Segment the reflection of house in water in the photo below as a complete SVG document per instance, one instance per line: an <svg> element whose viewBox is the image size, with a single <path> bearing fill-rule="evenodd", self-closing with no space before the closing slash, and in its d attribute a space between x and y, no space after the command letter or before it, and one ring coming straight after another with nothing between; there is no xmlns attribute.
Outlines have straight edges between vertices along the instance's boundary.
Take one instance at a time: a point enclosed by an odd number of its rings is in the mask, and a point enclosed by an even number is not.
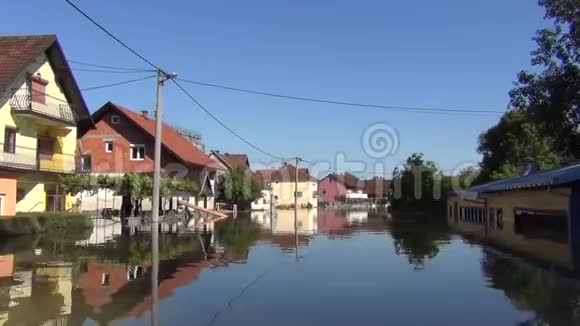
<svg viewBox="0 0 580 326"><path fill-rule="evenodd" d="M151 287L152 267L150 262L145 260L137 264L132 264L109 262L103 262L93 257L84 265L76 283L75 320L84 321L90 319L105 325L113 320L138 318L150 310L152 306ZM162 259L159 268L159 299L163 300L173 295L176 289L185 286L199 278L201 274L205 269L224 265L216 258L206 258L206 252L198 247L192 247L174 258ZM173 252L179 246L188 246L181 240L175 243L175 248L171 247L168 252ZM206 246L210 239L204 240ZM197 238L191 238L192 244ZM160 254L163 256L163 249Z"/></svg>
<svg viewBox="0 0 580 326"><path fill-rule="evenodd" d="M362 224L367 222L368 220L368 211L347 211L345 215L346 215L346 219L349 225L356 224Z"/></svg>
<svg viewBox="0 0 580 326"><path fill-rule="evenodd" d="M120 236L122 233L122 226L120 222L107 219L93 219L93 230L89 238L85 240L77 241L77 245L82 245L82 246L103 244L113 240L116 237Z"/></svg>
<svg viewBox="0 0 580 326"><path fill-rule="evenodd" d="M73 272L73 265L60 262L53 262L49 264L35 264L32 251L11 255L0 256L0 325L9 324L21 325L26 324L34 325L65 324L70 316L72 308ZM18 260L18 267L13 263Z"/></svg>
<svg viewBox="0 0 580 326"><path fill-rule="evenodd" d="M271 230L272 233L277 234L293 234L295 231L295 222L294 220L295 214L294 210L278 210L272 214L266 211L256 211L252 212L252 221L260 225L264 229ZM313 209L308 210L306 209L299 209L297 212L297 232L300 234L316 234L318 230L317 210Z"/></svg>
<svg viewBox="0 0 580 326"><path fill-rule="evenodd" d="M448 212L449 224L453 229L485 239L495 244L565 268L577 268L580 261L580 163L547 171L534 172L518 177L501 180L473 187L459 196L453 196L448 201Z"/></svg>

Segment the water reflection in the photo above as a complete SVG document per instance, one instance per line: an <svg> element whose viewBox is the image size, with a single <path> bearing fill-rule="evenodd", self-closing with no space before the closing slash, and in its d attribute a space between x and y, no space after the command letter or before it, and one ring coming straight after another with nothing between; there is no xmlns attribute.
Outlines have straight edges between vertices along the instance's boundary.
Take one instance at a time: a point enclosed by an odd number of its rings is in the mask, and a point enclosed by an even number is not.
<svg viewBox="0 0 580 326"><path fill-rule="evenodd" d="M580 287L577 280L563 277L532 265L520 259L514 258L490 249L483 249L482 270L488 278L489 286L503 291L506 297L519 309L533 312L533 317L521 321L517 325L580 325L579 297Z"/></svg>
<svg viewBox="0 0 580 326"><path fill-rule="evenodd" d="M158 286L159 324L187 324L214 320L215 325L250 323L254 325L289 324L313 325L390 324L470 324L571 325L580 323L577 307L580 288L576 279L560 277L553 272L474 243L467 243L453 234L436 218L412 219L400 216L389 216L383 211L300 210L295 233L293 211L279 211L271 217L268 213L254 213L208 226L205 232L183 235L160 234ZM0 325L67 325L148 324L154 303L151 284L153 268L148 233L125 238L117 234L114 224L102 223L92 233L66 238L36 237L18 238L0 243ZM467 300L445 299L454 297L477 298L477 305ZM408 313L410 308L422 310L422 314ZM446 312L452 305L457 314ZM488 323L485 316L493 316L493 321ZM298 315L296 311L309 311Z"/></svg>
<svg viewBox="0 0 580 326"><path fill-rule="evenodd" d="M407 255L408 262L417 270L425 268L426 263L437 256L444 245L449 243L450 237L449 231L444 221L438 218L429 216L430 217L418 217L414 218L404 217L399 218L395 217L390 221L390 233L394 243L396 255Z"/></svg>

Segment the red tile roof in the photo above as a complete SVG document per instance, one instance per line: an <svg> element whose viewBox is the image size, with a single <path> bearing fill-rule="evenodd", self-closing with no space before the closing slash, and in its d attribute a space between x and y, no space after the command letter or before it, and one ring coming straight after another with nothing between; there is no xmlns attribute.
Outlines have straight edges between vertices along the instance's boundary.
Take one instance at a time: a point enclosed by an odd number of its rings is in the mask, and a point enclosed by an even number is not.
<svg viewBox="0 0 580 326"><path fill-rule="evenodd" d="M222 157L227 163L229 165L233 168L239 167L240 166L247 167L249 164L248 156L245 154L232 154L224 153L226 154L221 154Z"/></svg>
<svg viewBox="0 0 580 326"><path fill-rule="evenodd" d="M278 182L294 182L296 179L296 166L289 164L287 164L278 169L269 169L257 170L255 174L259 181L259 182L263 189L269 181ZM319 182L315 177L310 176L308 168L298 168L298 182Z"/></svg>
<svg viewBox="0 0 580 326"><path fill-rule="evenodd" d="M163 122L162 137L162 146L178 158L186 163L218 169L222 169L220 165L200 150L200 149L178 133L175 129L164 123ZM92 115L96 121L108 108L116 109L134 123L147 134L154 138L155 134L155 119L144 116L118 104L108 102L96 112Z"/></svg>
<svg viewBox="0 0 580 326"><path fill-rule="evenodd" d="M392 180L387 179L380 177L375 177L371 179L364 181L364 185L365 193L375 196L380 197L387 195L390 191Z"/></svg>
<svg viewBox="0 0 580 326"><path fill-rule="evenodd" d="M26 71L29 65L41 54L45 53L60 81L60 87L62 87L67 99L78 118L78 126L81 130L81 133L94 127L89 110L84 100L64 54L57 39L56 35L27 35L25 36L0 36L0 94L4 93L7 89L12 81L20 74Z"/></svg>
<svg viewBox="0 0 580 326"><path fill-rule="evenodd" d="M365 186L365 181L360 180L359 178L354 175L347 172L343 174L332 174L328 175L328 177L337 182L339 182L343 184L347 189L352 190L364 190Z"/></svg>
<svg viewBox="0 0 580 326"><path fill-rule="evenodd" d="M8 36L0 37L0 91L3 91L18 74L25 70L28 65L39 55L45 51L56 41L56 35L36 35L32 36Z"/></svg>

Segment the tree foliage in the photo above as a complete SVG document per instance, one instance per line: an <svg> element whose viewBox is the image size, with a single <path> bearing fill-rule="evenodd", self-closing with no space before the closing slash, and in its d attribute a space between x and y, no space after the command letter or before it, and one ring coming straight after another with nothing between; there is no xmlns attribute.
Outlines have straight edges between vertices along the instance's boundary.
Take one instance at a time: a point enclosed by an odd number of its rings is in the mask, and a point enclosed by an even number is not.
<svg viewBox="0 0 580 326"><path fill-rule="evenodd" d="M73 195L83 192L87 192L92 195L101 189L106 189L114 191L117 196L127 196L135 200L140 200L151 197L153 192L153 182L152 177L146 174L138 173L129 173L122 176L97 175L83 174L62 176L60 180L60 186L64 191ZM162 177L160 184L160 192L161 196L168 196L175 193L194 193L198 191L196 183L190 180Z"/></svg>
<svg viewBox="0 0 580 326"><path fill-rule="evenodd" d="M556 151L554 140L550 137L542 133L540 129L524 112L518 111L510 111L505 114L497 125L480 135L478 150L483 156L481 164L482 172L481 179L486 180L496 179L514 176L518 174L519 170L518 166L523 162L528 161L532 161L536 163L540 169L550 168L564 160L564 155Z"/></svg>
<svg viewBox="0 0 580 326"><path fill-rule="evenodd" d="M534 71L523 70L518 73L515 86L510 92L510 101L509 110L502 118L499 123L482 134L480 138L479 150L483 155L481 182L517 174L517 165L520 160L533 159L543 168L550 167L565 159L580 159L580 24L580 0L539 0L538 3L546 9L545 18L553 21L553 27L538 30L533 38L537 46L531 54L531 61Z"/></svg>
<svg viewBox="0 0 580 326"><path fill-rule="evenodd" d="M230 170L219 178L217 188L218 196L218 200L229 203L238 205L238 207L246 207L254 200L261 197L261 190L257 181L253 176L246 168L240 166Z"/></svg>
<svg viewBox="0 0 580 326"><path fill-rule="evenodd" d="M444 205L444 196L450 188L450 182L443 175L433 161L425 160L422 153L414 153L409 157L401 168L395 168L393 172L393 179L391 195L391 204L394 210L433 211L440 210Z"/></svg>

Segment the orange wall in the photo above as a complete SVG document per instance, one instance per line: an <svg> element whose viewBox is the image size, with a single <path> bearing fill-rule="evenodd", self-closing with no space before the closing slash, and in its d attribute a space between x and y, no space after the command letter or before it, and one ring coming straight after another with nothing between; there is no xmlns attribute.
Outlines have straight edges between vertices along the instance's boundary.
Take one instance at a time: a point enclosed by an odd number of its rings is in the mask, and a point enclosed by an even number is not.
<svg viewBox="0 0 580 326"><path fill-rule="evenodd" d="M0 278L8 277L12 277L13 276L14 268L14 255L3 255L5 256L0 256Z"/></svg>
<svg viewBox="0 0 580 326"><path fill-rule="evenodd" d="M16 210L16 201L17 181L15 177L4 177L0 176L0 193L3 197L3 208L2 215L14 215Z"/></svg>

